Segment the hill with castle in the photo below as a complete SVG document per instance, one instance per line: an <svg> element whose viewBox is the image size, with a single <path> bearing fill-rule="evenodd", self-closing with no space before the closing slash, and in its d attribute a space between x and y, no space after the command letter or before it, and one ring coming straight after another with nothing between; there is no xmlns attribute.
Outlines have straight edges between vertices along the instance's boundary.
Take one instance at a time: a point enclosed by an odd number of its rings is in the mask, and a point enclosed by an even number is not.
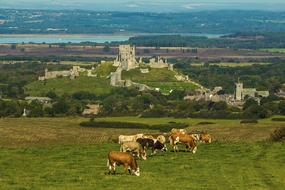
<svg viewBox="0 0 285 190"><path fill-rule="evenodd" d="M71 94L77 91L86 91L98 94L104 94L109 92L111 88L122 87L131 87L136 88L140 91L153 90L168 94L172 91L178 89L196 89L201 87L196 83L190 80L188 76L182 74L173 68L173 64L167 62L167 59L159 57L155 58L151 58L144 62L146 59L141 57L137 59L135 46L127 45L119 45L119 53L114 61L103 61L89 69L84 68L77 65L73 66L70 70L52 71L47 70L46 68L43 76L39 76L38 80L30 84L26 87L28 93L35 96L40 96L52 90L59 94L67 93Z"/></svg>

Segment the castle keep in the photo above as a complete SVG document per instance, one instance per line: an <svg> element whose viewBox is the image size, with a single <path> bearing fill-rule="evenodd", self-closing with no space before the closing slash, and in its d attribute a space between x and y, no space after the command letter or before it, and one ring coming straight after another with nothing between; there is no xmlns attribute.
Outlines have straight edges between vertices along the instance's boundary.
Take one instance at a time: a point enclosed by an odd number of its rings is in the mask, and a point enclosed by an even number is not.
<svg viewBox="0 0 285 190"><path fill-rule="evenodd" d="M136 60L135 53L135 46L127 45L120 45L119 48L119 53L115 61L114 62L114 66L117 66L122 68L122 70L124 70L128 71L135 68L139 66Z"/></svg>

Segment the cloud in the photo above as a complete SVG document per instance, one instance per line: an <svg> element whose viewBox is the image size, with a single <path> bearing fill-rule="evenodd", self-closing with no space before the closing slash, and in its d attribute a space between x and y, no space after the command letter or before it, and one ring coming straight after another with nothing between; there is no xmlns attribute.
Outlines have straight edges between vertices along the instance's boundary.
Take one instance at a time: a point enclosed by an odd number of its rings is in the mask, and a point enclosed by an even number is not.
<svg viewBox="0 0 285 190"><path fill-rule="evenodd" d="M195 9L195 8L203 6L205 4L197 3L189 3L191 4L186 4L182 5L182 9L183 8L190 10Z"/></svg>
<svg viewBox="0 0 285 190"><path fill-rule="evenodd" d="M126 6L130 8L136 8L140 6L136 4L135 4L127 4Z"/></svg>

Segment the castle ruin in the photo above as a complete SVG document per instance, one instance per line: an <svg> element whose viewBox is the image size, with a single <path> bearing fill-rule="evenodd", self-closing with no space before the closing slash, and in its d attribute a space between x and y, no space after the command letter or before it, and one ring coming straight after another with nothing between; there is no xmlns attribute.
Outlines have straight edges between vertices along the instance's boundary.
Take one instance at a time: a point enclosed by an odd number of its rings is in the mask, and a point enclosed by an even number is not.
<svg viewBox="0 0 285 190"><path fill-rule="evenodd" d="M92 74L92 71L95 69L93 68L90 70L84 69L86 68L82 68L79 66L73 66L72 69L68 70L60 71L49 71L46 67L44 76L41 76L37 79L41 81L42 81L55 78L62 77L69 77L70 79L74 79L79 76L80 76L80 73L87 71L87 76L90 77L97 77L97 75L96 74Z"/></svg>
<svg viewBox="0 0 285 190"><path fill-rule="evenodd" d="M113 65L119 67L121 67L123 71L124 70L128 71L130 70L138 67L139 66L136 60L135 53L135 46L127 45L120 45L119 48L119 53Z"/></svg>

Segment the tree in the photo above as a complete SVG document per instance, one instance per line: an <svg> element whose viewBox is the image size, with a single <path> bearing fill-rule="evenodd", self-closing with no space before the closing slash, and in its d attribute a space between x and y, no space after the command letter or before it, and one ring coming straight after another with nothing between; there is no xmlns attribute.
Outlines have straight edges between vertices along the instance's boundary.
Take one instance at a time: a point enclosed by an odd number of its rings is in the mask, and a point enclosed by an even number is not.
<svg viewBox="0 0 285 190"><path fill-rule="evenodd" d="M56 99L58 97L54 91L50 91L45 95L48 97L52 99Z"/></svg>
<svg viewBox="0 0 285 190"><path fill-rule="evenodd" d="M253 106L258 106L258 102L251 98L250 98L247 100L246 101L243 106L243 110L245 110L250 107Z"/></svg>
<svg viewBox="0 0 285 190"><path fill-rule="evenodd" d="M243 114L245 118L251 118L249 119L256 118L266 118L271 116L271 113L263 107L258 105L252 105L246 109Z"/></svg>
<svg viewBox="0 0 285 190"><path fill-rule="evenodd" d="M67 101L63 99L61 99L53 105L53 112L56 114L66 114L70 106L69 105Z"/></svg>
<svg viewBox="0 0 285 190"><path fill-rule="evenodd" d="M10 47L10 49L14 50L17 49L17 45L16 44L12 44Z"/></svg>
<svg viewBox="0 0 285 190"><path fill-rule="evenodd" d="M31 102L28 106L29 113L28 116L31 117L42 117L44 115L43 106L41 103L35 100Z"/></svg>
<svg viewBox="0 0 285 190"><path fill-rule="evenodd" d="M227 108L227 104L228 103L224 102L220 101L222 102L215 102L212 108L213 110L217 111L226 110Z"/></svg>
<svg viewBox="0 0 285 190"><path fill-rule="evenodd" d="M279 104L279 106L280 114L285 115L285 101L281 101Z"/></svg>
<svg viewBox="0 0 285 190"><path fill-rule="evenodd" d="M103 49L103 52L110 52L111 49L109 45L105 45Z"/></svg>

